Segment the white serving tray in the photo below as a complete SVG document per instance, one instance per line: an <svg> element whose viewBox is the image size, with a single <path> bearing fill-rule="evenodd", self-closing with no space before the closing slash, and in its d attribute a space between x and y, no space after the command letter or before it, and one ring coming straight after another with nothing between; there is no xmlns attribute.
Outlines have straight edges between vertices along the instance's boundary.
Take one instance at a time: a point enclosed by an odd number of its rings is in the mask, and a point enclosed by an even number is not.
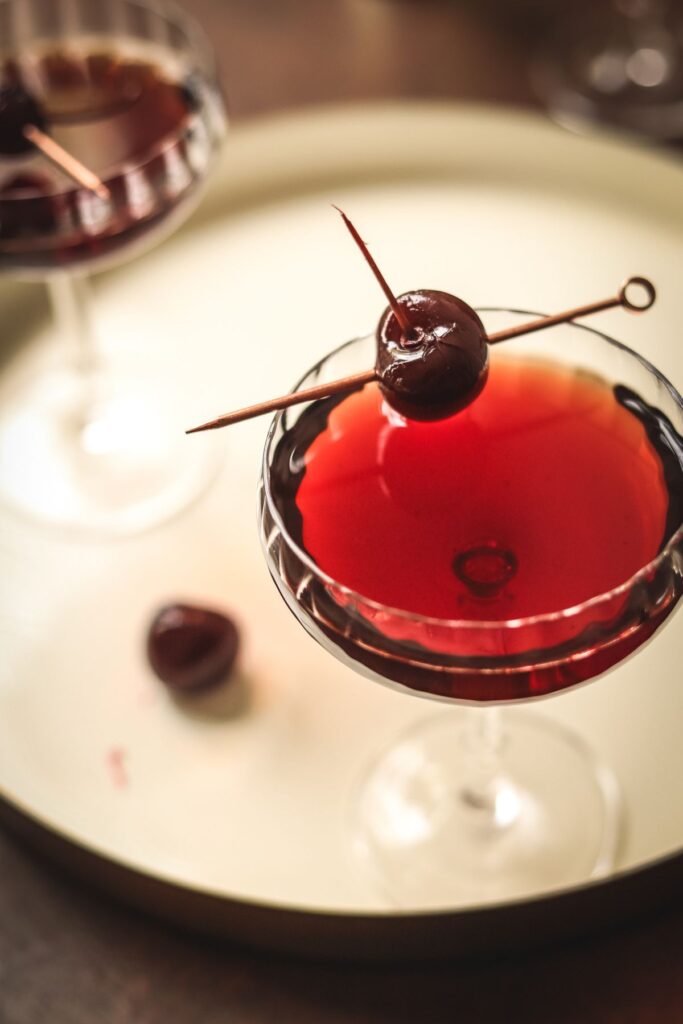
<svg viewBox="0 0 683 1024"><path fill-rule="evenodd" d="M576 728L613 767L623 788L626 818L615 880L487 908L446 906L440 914L391 911L354 855L347 828L350 795L368 760L410 722L449 709L390 692L353 674L317 647L291 617L270 581L259 547L254 509L260 454L267 423L256 419L219 436L225 457L220 477L200 501L173 522L135 538L104 543L60 538L0 513L0 790L7 819L123 896L177 919L268 946L348 955L435 954L514 944L533 916L538 934L567 934L593 922L622 916L656 893L653 871L667 872L669 894L683 875L683 742L683 616L676 616L647 648L601 681L529 708ZM600 315L599 325L650 358L679 388L683 383L681 268L683 264L683 169L672 160L606 138L579 139L529 115L474 106L398 105L326 108L253 123L233 131L211 191L190 224L156 250L98 281L97 316L102 345L113 359L133 349L157 363L159 375L184 381L186 398L177 411L178 429L286 389L325 351L374 327L383 297L329 205L335 201L353 217L397 292L416 287L444 288L477 305L557 310L611 294L631 273L651 276L660 291L655 309L639 318L618 310ZM249 699L240 711L222 694L178 705L151 674L143 656L146 626L157 606L179 598L233 610L244 631L242 670ZM8 283L0 291L4 339L18 344L3 370L3 385L58 343L37 302L38 287ZM126 785L112 766L112 750L123 754Z"/></svg>

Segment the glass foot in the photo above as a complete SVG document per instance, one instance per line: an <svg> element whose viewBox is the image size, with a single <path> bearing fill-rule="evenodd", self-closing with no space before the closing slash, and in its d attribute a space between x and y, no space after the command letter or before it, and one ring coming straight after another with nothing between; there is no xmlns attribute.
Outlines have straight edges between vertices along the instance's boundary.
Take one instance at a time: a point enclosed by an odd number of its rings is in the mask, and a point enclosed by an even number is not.
<svg viewBox="0 0 683 1024"><path fill-rule="evenodd" d="M104 536L129 534L145 530L177 514L202 493L217 472L223 447L214 440L199 446L186 436L177 410L184 408L179 395L165 389L149 370L147 376L120 373L92 374L85 379L68 365L44 372L4 389L0 415L0 499L21 514L45 525Z"/></svg>
<svg viewBox="0 0 683 1024"><path fill-rule="evenodd" d="M619 787L612 773L598 761L583 740L547 718L514 710L454 709L413 728L377 760L362 783L354 811L354 834L358 852L373 870L380 888L396 907L431 909L516 899L574 885L610 873L616 855L621 817ZM479 716L500 715L505 724L493 743L483 742L484 751L475 749L482 739Z"/></svg>

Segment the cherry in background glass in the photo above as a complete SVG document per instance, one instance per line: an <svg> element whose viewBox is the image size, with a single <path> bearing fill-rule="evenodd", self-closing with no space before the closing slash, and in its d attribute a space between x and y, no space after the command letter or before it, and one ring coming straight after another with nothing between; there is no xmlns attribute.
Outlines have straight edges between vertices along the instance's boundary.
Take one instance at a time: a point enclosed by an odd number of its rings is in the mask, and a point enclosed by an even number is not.
<svg viewBox="0 0 683 1024"><path fill-rule="evenodd" d="M515 708L502 711L493 705L537 698L595 677L628 656L649 638L675 608L683 588L683 525L675 523L661 552L621 585L557 612L499 621L440 619L397 610L367 598L326 575L298 543L283 514L273 475L290 454L293 473L301 466L302 450L288 451L288 434L307 410L299 407L278 416L271 427L264 456L260 502L262 540L270 572L288 606L309 633L340 660L369 678L406 692L459 704L487 704L471 710L456 707L418 725L379 756L360 784L353 810L352 838L376 870L378 881L392 902L400 906L429 907L511 898L570 885L609 873L616 862L621 821L618 781L581 738L540 715ZM574 373L625 386L665 417L679 437L683 430L683 404L677 392L651 365L622 345L582 326L565 325L536 336L521 337L491 350L492 362L501 359L543 359ZM303 388L365 369L373 360L374 338L356 340L330 354L299 383ZM528 313L481 311L487 330L493 331L530 318Z"/></svg>
<svg viewBox="0 0 683 1024"><path fill-rule="evenodd" d="M110 193L105 198L77 186L34 149L0 159L0 273L19 277L47 280L65 355L59 366L38 366L26 377L6 375L0 420L0 494L11 507L43 523L104 534L135 532L173 514L203 489L216 464L213 452L189 452L177 423L177 395L161 383L163 369L137 351L131 365L104 364L96 350L91 314L88 272L123 261L164 237L189 215L199 198L225 132L225 116L209 45L191 18L171 4L124 0L76 4L63 0L0 0L0 75L4 85L17 85L31 94L44 114L47 132L102 179Z"/></svg>

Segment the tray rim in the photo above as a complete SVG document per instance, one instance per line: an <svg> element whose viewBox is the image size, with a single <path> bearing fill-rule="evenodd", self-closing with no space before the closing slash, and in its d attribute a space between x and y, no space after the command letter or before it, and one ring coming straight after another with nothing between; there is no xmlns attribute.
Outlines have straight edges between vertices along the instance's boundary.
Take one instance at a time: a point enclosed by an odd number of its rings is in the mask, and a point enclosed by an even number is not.
<svg viewBox="0 0 683 1024"><path fill-rule="evenodd" d="M426 962L534 951L550 942L574 940L585 934L605 932L660 911L665 897L668 910L683 904L683 850L657 858L643 866L632 867L607 878L591 880L580 885L532 897L456 909L413 911L398 910L349 912L298 907L219 894L184 883L178 884L125 862L124 858L107 856L58 830L0 795L0 822L13 836L76 880L136 910L194 933L230 940L249 948L307 958L383 963L398 958Z"/></svg>

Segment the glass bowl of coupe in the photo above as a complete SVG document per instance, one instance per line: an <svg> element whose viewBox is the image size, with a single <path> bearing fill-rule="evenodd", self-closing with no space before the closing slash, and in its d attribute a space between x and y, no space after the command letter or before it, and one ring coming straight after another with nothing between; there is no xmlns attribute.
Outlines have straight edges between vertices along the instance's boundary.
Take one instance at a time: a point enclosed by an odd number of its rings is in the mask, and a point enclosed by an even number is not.
<svg viewBox="0 0 683 1024"><path fill-rule="evenodd" d="M259 501L262 541L271 575L296 618L323 647L366 677L411 694L453 704L401 736L370 765L354 798L350 839L371 864L384 894L397 906L424 908L511 898L607 875L613 866L621 825L618 781L582 739L544 716L504 705L531 702L593 679L637 650L673 612L683 588L683 402L657 369L626 346L588 327L567 323L491 347L487 382L478 397L456 415L428 422L403 417L386 399L376 380L277 414L266 442ZM374 361L376 340L371 336L352 341L323 358L298 384L312 388L364 370ZM531 315L517 310L478 310L488 334L528 321Z"/></svg>

